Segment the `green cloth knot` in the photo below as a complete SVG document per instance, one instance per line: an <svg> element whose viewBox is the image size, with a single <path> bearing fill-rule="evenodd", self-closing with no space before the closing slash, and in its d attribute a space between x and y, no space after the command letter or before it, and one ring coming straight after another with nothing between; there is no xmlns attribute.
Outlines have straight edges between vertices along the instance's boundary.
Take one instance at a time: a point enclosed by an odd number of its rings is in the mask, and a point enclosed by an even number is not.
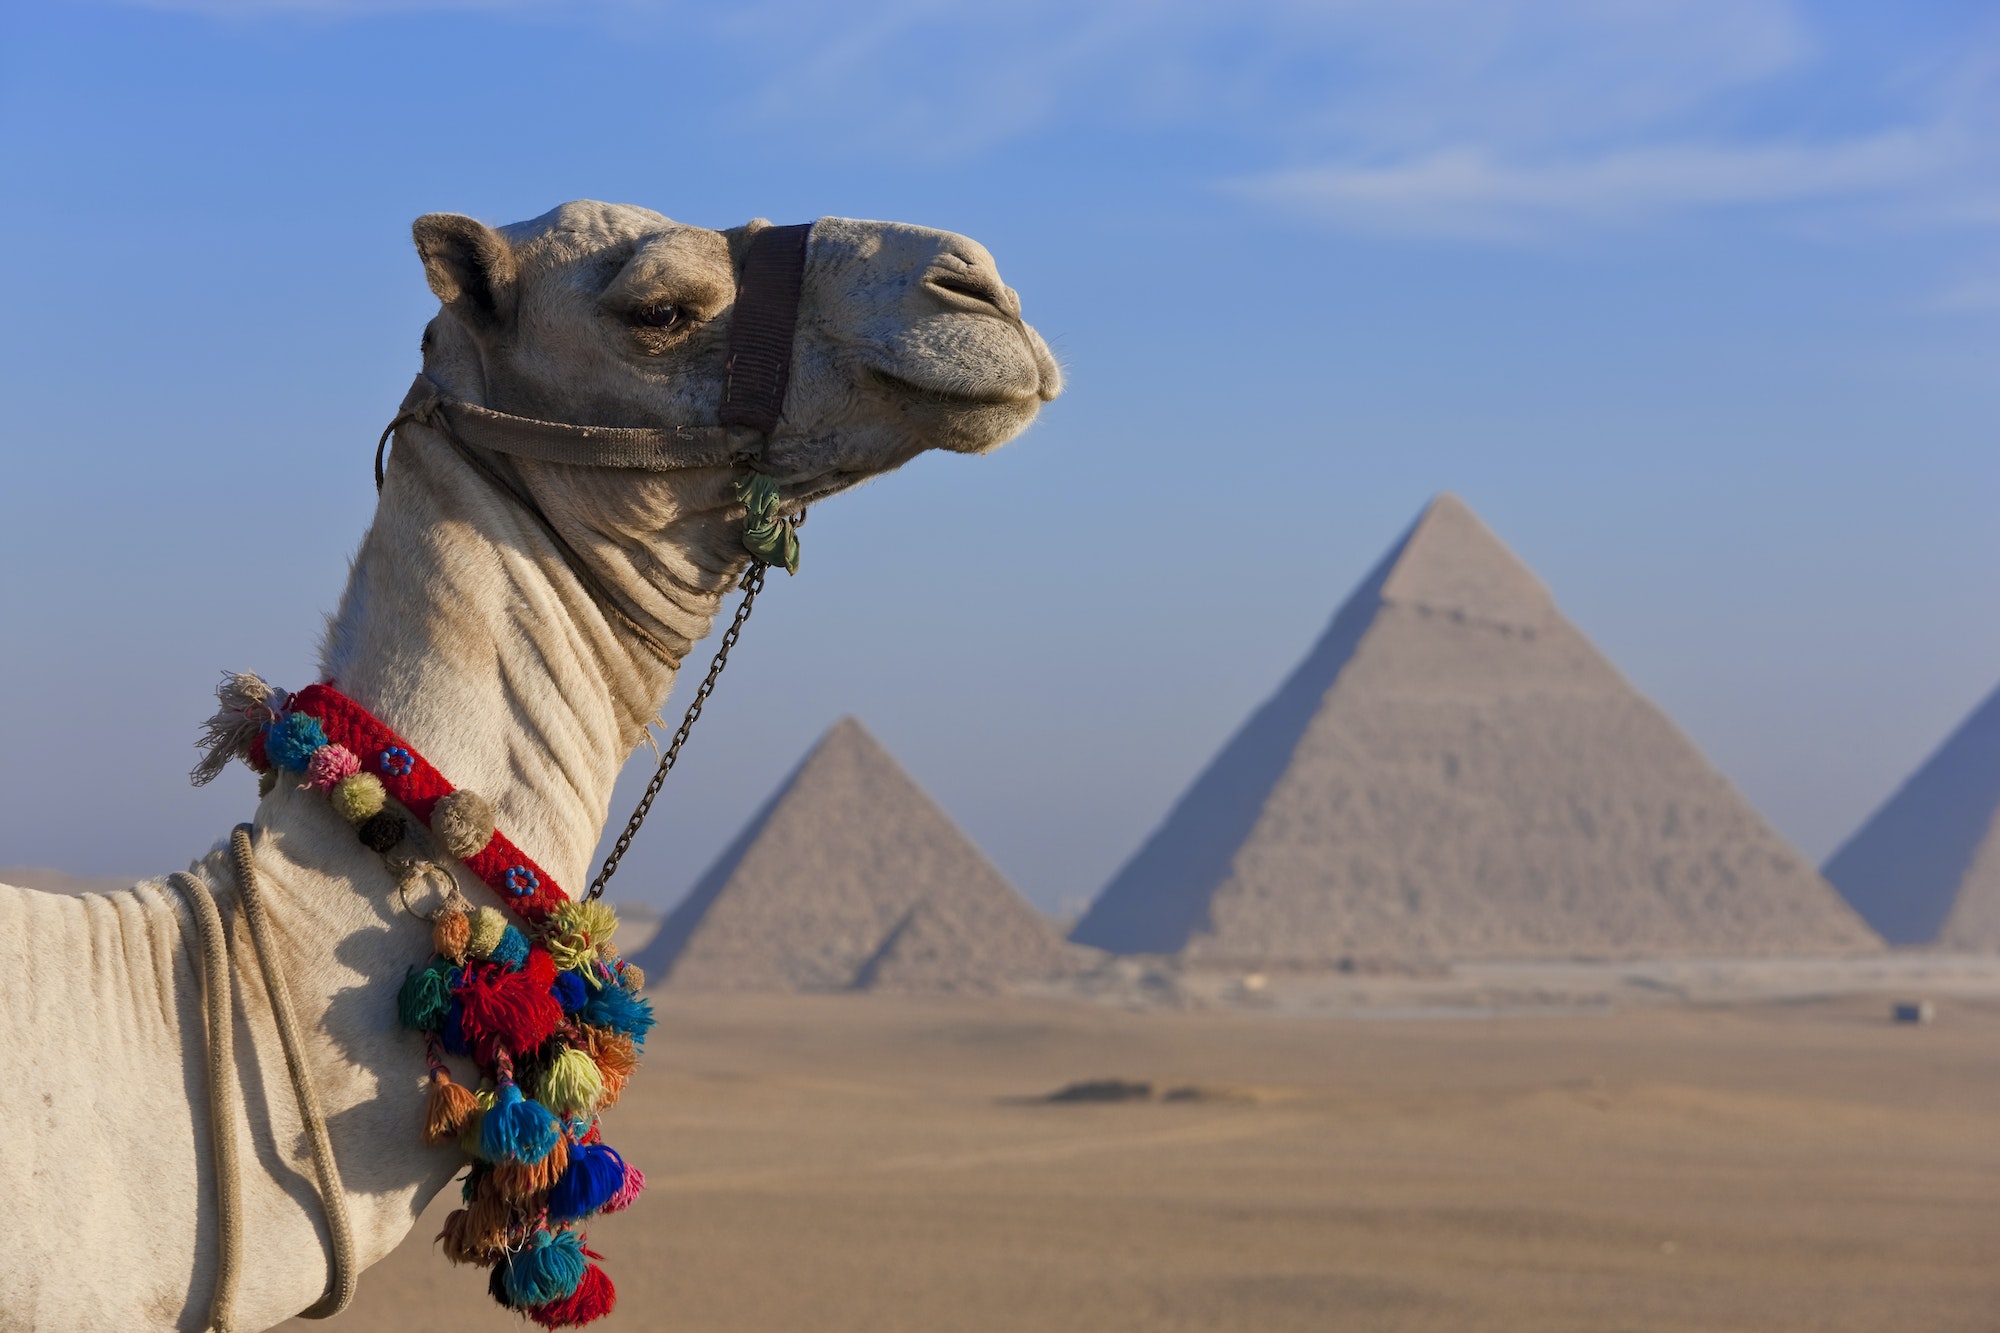
<svg viewBox="0 0 2000 1333"><path fill-rule="evenodd" d="M742 541L745 548L754 558L766 564L783 566L789 574L796 574L799 564L800 548L795 529L779 514L780 498L777 482L761 473L750 473L735 480L736 495L747 511Z"/></svg>

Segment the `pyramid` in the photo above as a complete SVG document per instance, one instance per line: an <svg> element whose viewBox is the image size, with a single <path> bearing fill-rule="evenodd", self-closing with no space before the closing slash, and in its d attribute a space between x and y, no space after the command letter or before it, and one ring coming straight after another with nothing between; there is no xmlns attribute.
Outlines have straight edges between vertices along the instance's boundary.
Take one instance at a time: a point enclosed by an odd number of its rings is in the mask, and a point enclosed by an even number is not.
<svg viewBox="0 0 2000 1333"><path fill-rule="evenodd" d="M1341 608L1305 661L1233 737L1075 927L1073 940L1121 953L1173 953L1230 967L1321 966L1342 960L1847 952L1879 947L1870 930L1677 729L1562 616L1543 584L1456 497L1439 495Z"/></svg>
<svg viewBox="0 0 2000 1333"><path fill-rule="evenodd" d="M1870 924L1892 944L1932 944L1961 951L2000 952L2000 689L1996 689L1907 781L1825 864L1824 874Z"/></svg>
<svg viewBox="0 0 2000 1333"><path fill-rule="evenodd" d="M703 990L990 992L1068 972L1082 952L1065 943L856 719L848 717L835 724L665 921L657 935L635 958L655 984Z"/></svg>

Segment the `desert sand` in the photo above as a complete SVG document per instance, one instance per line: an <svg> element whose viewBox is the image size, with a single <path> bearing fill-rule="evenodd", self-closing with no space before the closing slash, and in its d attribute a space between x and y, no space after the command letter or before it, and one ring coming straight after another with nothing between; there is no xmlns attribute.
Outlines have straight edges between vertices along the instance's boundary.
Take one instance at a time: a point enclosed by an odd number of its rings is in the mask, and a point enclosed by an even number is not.
<svg viewBox="0 0 2000 1333"><path fill-rule="evenodd" d="M1888 958L1806 969L1724 964L1475 971L1457 977L1181 986L1182 1010L1059 999L665 994L647 1065L608 1125L654 1183L638 1206L591 1229L623 1296L606 1327L706 1333L1127 1330L1664 1331L1982 1331L2000 1328L2000 977L1993 962ZM334 1325L349 1330L498 1330L522 1326L484 1296L483 1272L450 1269L429 1244L447 1205L441 1199L399 1252L364 1275L358 1304ZM1082 1079L1150 1081L1152 1099L1112 1104L1049 1102L1046 1095ZM1887 999L1916 987L1939 998L1935 1025L1892 1026Z"/></svg>

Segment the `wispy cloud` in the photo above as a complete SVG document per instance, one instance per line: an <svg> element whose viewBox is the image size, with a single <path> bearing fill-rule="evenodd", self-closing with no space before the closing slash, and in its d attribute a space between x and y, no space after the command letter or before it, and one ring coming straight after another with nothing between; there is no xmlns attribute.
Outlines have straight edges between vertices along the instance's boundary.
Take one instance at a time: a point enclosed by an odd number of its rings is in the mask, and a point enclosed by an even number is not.
<svg viewBox="0 0 2000 1333"><path fill-rule="evenodd" d="M1237 0L884 0L831 6L816 0L739 0L724 7L673 0L128 0L226 17L371 17L399 11L483 10L605 23L624 40L672 43L679 58L756 71L731 90L746 123L815 123L837 107L841 131L827 151L934 161L964 159L1069 128L1200 138L1207 156L1187 169L1256 206L1340 229L1460 240L1519 241L1664 222L1725 210L1805 210L1964 225L2000 217L2000 42L1932 32L1909 49L1873 50L1801 0Z"/></svg>
<svg viewBox="0 0 2000 1333"><path fill-rule="evenodd" d="M1552 155L1540 161L1509 161L1478 145L1448 148L1382 164L1314 166L1266 173L1230 183L1242 195L1312 218L1364 231L1499 240L1533 239L1568 225L1626 225L1699 210L1878 199L1927 188L1961 167L1970 167L1976 154L1953 136L1925 128L1817 143L1674 143Z"/></svg>

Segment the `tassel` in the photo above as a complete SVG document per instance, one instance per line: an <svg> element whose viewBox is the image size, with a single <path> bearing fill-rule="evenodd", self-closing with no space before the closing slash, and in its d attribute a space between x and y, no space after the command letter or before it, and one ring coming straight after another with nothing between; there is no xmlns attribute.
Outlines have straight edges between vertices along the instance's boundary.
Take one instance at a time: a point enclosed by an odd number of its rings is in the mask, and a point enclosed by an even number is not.
<svg viewBox="0 0 2000 1333"><path fill-rule="evenodd" d="M573 1232L539 1230L530 1245L512 1254L502 1266L502 1289L509 1307L523 1310L561 1300L579 1291L587 1265L581 1251L580 1238Z"/></svg>
<svg viewBox="0 0 2000 1333"><path fill-rule="evenodd" d="M560 1126L552 1113L540 1104L525 1098L510 1076L503 1076L492 1108L481 1117L480 1155L490 1161L528 1163L539 1161L553 1150L562 1137Z"/></svg>
<svg viewBox="0 0 2000 1333"><path fill-rule="evenodd" d="M604 1088L599 1105L600 1111L615 1105L638 1063L636 1048L630 1037L603 1029L586 1029L590 1053L600 1072Z"/></svg>
<svg viewBox="0 0 2000 1333"><path fill-rule="evenodd" d="M529 1319L550 1330L584 1325L610 1314L616 1307L616 1288L599 1264L590 1263L577 1289L570 1297L526 1310Z"/></svg>
<svg viewBox="0 0 2000 1333"><path fill-rule="evenodd" d="M492 1177L495 1187L503 1197L518 1203L525 1203L552 1188L562 1178L572 1156L565 1140L559 1136L554 1146L538 1161L531 1163L504 1162L493 1166Z"/></svg>
<svg viewBox="0 0 2000 1333"><path fill-rule="evenodd" d="M319 718L303 713L289 713L270 725L263 733L266 756L278 768L301 773L306 772L313 753L329 742Z"/></svg>
<svg viewBox="0 0 2000 1333"><path fill-rule="evenodd" d="M453 1081L448 1072L440 1065L432 1071L430 1091L427 1096L423 1140L430 1147L442 1147L456 1140L472 1122L479 1110L476 1098L471 1090Z"/></svg>
<svg viewBox="0 0 2000 1333"><path fill-rule="evenodd" d="M499 944L508 928L508 923L500 909L490 906L479 907L470 919L471 933L467 952L473 957L488 958Z"/></svg>
<svg viewBox="0 0 2000 1333"><path fill-rule="evenodd" d="M550 915L543 941L560 968L567 970L586 970L596 958L599 947L608 943L618 927L618 921L614 911L600 900L565 902Z"/></svg>
<svg viewBox="0 0 2000 1333"><path fill-rule="evenodd" d="M432 1032L441 1030L445 1026L452 1003L450 980L453 970L448 962L437 960L420 970L408 972L398 994L398 1015L403 1026L415 1031Z"/></svg>
<svg viewBox="0 0 2000 1333"><path fill-rule="evenodd" d="M471 977L455 991L463 1006L462 1025L464 1034L485 1060L489 1048L503 1047L512 1051L531 1051L545 1043L563 1019L560 1005L549 992L555 975L553 962L545 950L535 949L519 971L509 972L493 962L471 969Z"/></svg>
<svg viewBox="0 0 2000 1333"><path fill-rule="evenodd" d="M529 956L530 946L526 936L512 925L507 925L498 940L487 953L490 960L510 968L519 968Z"/></svg>
<svg viewBox="0 0 2000 1333"><path fill-rule="evenodd" d="M552 1220L580 1219L600 1209L623 1188L625 1181L625 1164L617 1152L600 1144L578 1145L571 1153L568 1168L548 1195L547 1208Z"/></svg>
<svg viewBox="0 0 2000 1333"><path fill-rule="evenodd" d="M604 1082L596 1064L586 1052L571 1048L558 1053L539 1083L537 1098L559 1114L573 1116L587 1114L597 1106L604 1092Z"/></svg>
<svg viewBox="0 0 2000 1333"><path fill-rule="evenodd" d="M601 1211L607 1213L621 1212L630 1207L645 1188L645 1178L643 1172L636 1166L626 1162L624 1184L602 1207Z"/></svg>
<svg viewBox="0 0 2000 1333"><path fill-rule="evenodd" d="M471 1225L471 1210L462 1207L449 1214L436 1240L441 1245L446 1258L455 1265L487 1266L495 1262L504 1252L502 1241L505 1232L478 1232Z"/></svg>
<svg viewBox="0 0 2000 1333"><path fill-rule="evenodd" d="M225 673L217 692L219 708L204 725L197 745L206 752L189 774L193 785L204 786L220 774L232 758L250 758L252 742L260 736L263 727L274 720L285 695L252 673Z"/></svg>
<svg viewBox="0 0 2000 1333"><path fill-rule="evenodd" d="M645 974L638 965L627 962L621 962L616 969L620 986L636 996L642 992L645 984Z"/></svg>
<svg viewBox="0 0 2000 1333"><path fill-rule="evenodd" d="M583 978L573 971L563 971L558 974L552 987L552 993L565 1013L572 1013L582 1008L589 998L589 990Z"/></svg>
<svg viewBox="0 0 2000 1333"><path fill-rule="evenodd" d="M511 1203L496 1188L489 1173L482 1181L477 1196L467 1207L466 1247L482 1254L505 1249L509 1227L514 1211Z"/></svg>
<svg viewBox="0 0 2000 1333"><path fill-rule="evenodd" d="M445 909L433 921L433 944L436 952L456 964L463 963L471 940L471 922L464 912L453 909Z"/></svg>
<svg viewBox="0 0 2000 1333"><path fill-rule="evenodd" d="M628 1034L638 1046L643 1046L646 1034L656 1021L650 1001L616 986L599 989L578 1014L584 1023Z"/></svg>

